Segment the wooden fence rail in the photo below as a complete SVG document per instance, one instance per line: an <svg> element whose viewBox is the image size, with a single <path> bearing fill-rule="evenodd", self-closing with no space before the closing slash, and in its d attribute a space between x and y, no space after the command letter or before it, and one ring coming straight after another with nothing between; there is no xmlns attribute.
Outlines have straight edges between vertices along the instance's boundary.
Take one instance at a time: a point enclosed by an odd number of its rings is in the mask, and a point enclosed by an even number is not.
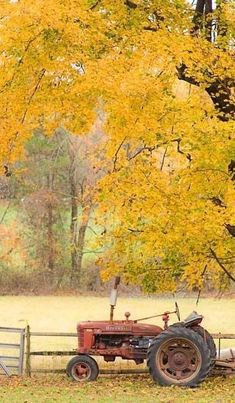
<svg viewBox="0 0 235 403"><path fill-rule="evenodd" d="M34 356L76 356L76 349L64 351L58 351L60 350L52 351L32 351L31 346L31 341L32 337L61 337L65 338L69 337L74 338L78 338L77 333L59 332L31 332L30 328L28 325L25 332L26 340L26 349L25 353L26 357L25 364L25 374L30 377L32 373L64 373L66 369L32 369L31 362L31 357ZM147 369L133 369L101 369L100 372L102 374L126 374L128 373L133 374L144 373L148 371ZM214 339L218 340L218 356L220 359L221 345L222 340L235 339L235 334L213 333L215 334L211 334ZM75 341L74 345L76 346L77 342Z"/></svg>

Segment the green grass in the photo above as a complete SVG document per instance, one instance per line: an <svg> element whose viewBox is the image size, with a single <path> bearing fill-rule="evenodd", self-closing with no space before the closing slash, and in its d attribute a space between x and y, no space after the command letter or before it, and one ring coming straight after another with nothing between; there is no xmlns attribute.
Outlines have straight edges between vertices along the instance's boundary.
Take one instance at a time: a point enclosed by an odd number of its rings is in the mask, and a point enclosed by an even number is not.
<svg viewBox="0 0 235 403"><path fill-rule="evenodd" d="M155 385L148 375L143 376L138 376L100 377L97 381L84 384L78 384L69 380L64 376L44 376L21 379L17 378L7 379L1 379L0 384L0 399L1 403L43 403L47 402L70 403L82 402L86 403L91 402L114 403L169 403L173 402L182 403L224 403L235 402L234 390L235 388L235 379L231 377L226 379L220 377L207 379L200 387L193 389L170 387L165 388Z"/></svg>

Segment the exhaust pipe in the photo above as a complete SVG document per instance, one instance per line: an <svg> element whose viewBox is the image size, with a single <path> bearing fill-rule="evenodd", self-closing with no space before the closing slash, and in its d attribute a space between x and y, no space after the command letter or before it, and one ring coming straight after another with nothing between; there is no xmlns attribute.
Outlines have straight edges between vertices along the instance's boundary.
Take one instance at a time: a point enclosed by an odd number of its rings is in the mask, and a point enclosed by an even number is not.
<svg viewBox="0 0 235 403"><path fill-rule="evenodd" d="M113 321L114 311L116 305L117 299L118 289L117 291L118 286L120 283L120 276L116 276L118 277L115 277L115 280L113 289L111 290L110 301L110 321Z"/></svg>

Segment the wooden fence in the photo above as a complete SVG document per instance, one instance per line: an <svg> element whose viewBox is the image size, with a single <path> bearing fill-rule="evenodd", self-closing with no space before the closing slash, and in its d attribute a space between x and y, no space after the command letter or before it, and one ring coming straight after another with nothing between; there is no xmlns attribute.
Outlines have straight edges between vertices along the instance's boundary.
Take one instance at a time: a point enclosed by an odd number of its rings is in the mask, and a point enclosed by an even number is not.
<svg viewBox="0 0 235 403"><path fill-rule="evenodd" d="M32 351L31 344L32 337L56 337L71 338L77 339L77 333L53 332L34 332L30 330L29 324L26 328L26 347L25 356L26 354L25 363L25 373L27 376L31 376L32 372L43 373L48 373L65 372L65 370L57 369L32 369L31 362L31 357L34 356L76 356L76 349L72 350L62 351L47 351ZM78 345L77 344L77 340L75 340L74 346Z"/></svg>
<svg viewBox="0 0 235 403"><path fill-rule="evenodd" d="M57 350L51 351L52 350L42 351L32 351L31 344L32 338L37 337L53 337L74 338L74 346L76 347L77 343L77 333L53 332L35 332L31 331L28 325L25 330L26 342L26 349L25 353L26 357L25 362L25 374L30 377L32 373L64 373L66 369L58 369L54 368L52 369L40 368L36 369L32 369L31 362L31 357L40 356L76 356L76 348L72 350L62 351ZM135 373L135 374L147 372L147 369L134 369L130 368L126 369L113 369L101 369L100 372L102 374L120 374ZM218 354L218 358L220 358L221 348L222 344L222 340L235 340L235 334L228 334L216 333L211 336L218 341L218 349L217 347Z"/></svg>

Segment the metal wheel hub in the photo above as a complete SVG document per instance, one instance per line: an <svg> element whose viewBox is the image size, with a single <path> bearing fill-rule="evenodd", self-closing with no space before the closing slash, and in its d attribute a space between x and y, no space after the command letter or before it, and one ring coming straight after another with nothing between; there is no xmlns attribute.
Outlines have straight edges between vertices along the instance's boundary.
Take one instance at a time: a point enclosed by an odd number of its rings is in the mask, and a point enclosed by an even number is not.
<svg viewBox="0 0 235 403"><path fill-rule="evenodd" d="M86 379L90 376L91 370L89 366L85 363L78 363L74 368L74 372L75 372L78 379Z"/></svg>
<svg viewBox="0 0 235 403"><path fill-rule="evenodd" d="M169 352L168 357L169 365L172 369L177 370L179 369L182 370L188 367L190 360L190 359L188 356L186 351L182 349L176 349L174 350Z"/></svg>
<svg viewBox="0 0 235 403"><path fill-rule="evenodd" d="M201 356L199 351L196 345L190 341L184 338L180 338L174 339L174 338L164 342L159 349L158 353L156 357L156 361L157 366L164 377L168 379L170 378L174 383L178 383L182 381L193 379L197 374L200 369L201 365Z"/></svg>

